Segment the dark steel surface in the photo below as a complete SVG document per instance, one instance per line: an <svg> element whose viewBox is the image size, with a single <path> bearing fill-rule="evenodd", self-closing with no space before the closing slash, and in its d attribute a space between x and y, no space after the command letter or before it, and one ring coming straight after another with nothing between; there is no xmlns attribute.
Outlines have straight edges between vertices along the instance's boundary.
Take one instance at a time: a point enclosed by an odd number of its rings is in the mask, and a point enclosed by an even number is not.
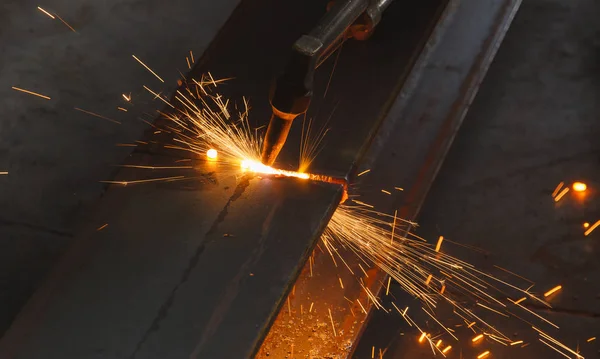
<svg viewBox="0 0 600 359"><path fill-rule="evenodd" d="M90 228L86 229L50 279L36 294L3 339L0 349L0 358L243 358L251 352L283 294L294 279L300 266L339 200L340 187L303 181L253 178L236 181L232 176L219 176L213 163L200 163L197 168L198 176L192 183L178 182L110 188L93 217L96 223L104 220L109 226L100 231ZM172 163L172 157L140 154L131 158L131 162L155 165ZM129 179L137 173L122 170L117 179ZM227 346L232 337L236 342L236 346Z"/></svg>
<svg viewBox="0 0 600 359"><path fill-rule="evenodd" d="M386 114L387 118L360 162L359 170L372 169L369 174L359 178L354 186L365 201L375 205L378 210L390 213L397 209L400 218L415 219L421 205L486 71L521 1L466 1L450 1L409 77L403 83L398 97ZM275 357L280 357L291 351L292 344L298 356L311 355L318 357L344 358L352 354L367 321L356 298L372 313L367 296L353 275L339 261L336 268L327 252L316 249L312 256L313 262L306 265L295 287L295 294L289 296L291 310L282 308L270 335L266 340L259 357L264 359L267 353ZM381 289L386 275L372 268L362 279L375 294ZM347 263L357 274L362 274L355 257L341 250ZM357 357L371 357L371 341L358 348ZM332 310L337 336L333 335L328 309ZM382 188L396 193L392 198L380 192ZM405 188L402 192L393 191L394 186ZM381 311L375 311L376 316L389 315ZM313 313L307 313L306 308L313 305ZM340 287L339 278L344 282L344 288Z"/></svg>

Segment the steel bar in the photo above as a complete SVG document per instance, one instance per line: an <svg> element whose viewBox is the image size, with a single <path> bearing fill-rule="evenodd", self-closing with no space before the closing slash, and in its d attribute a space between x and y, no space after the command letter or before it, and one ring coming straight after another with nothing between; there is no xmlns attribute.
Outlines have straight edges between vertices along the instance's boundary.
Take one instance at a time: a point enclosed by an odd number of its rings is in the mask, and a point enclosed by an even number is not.
<svg viewBox="0 0 600 359"><path fill-rule="evenodd" d="M494 1L465 1L450 1L437 21L428 41L406 80L402 82L398 96L387 112L378 134L357 162L359 170L372 169L368 176L358 179L357 186L372 189L365 197L380 210L391 214L397 208L399 217L414 220L451 143L512 19L520 4L520 0ZM328 253L316 249L296 284L294 293L289 296L290 307L281 310L257 357L265 358L267 354L278 357L290 351L292 345L296 354L317 357L348 358L353 353L373 311L373 305L365 291L358 283L355 275L346 270L346 264L363 279L366 287L378 297L385 282L385 274L375 267L367 268L363 277L357 258L340 249L346 263L334 265ZM366 342L360 355L370 355L370 344ZM379 189L392 189L392 199L381 193ZM375 315L389 315L384 310L378 310ZM337 326L336 333L331 329L330 322ZM403 191L393 191L395 187L401 187Z"/></svg>

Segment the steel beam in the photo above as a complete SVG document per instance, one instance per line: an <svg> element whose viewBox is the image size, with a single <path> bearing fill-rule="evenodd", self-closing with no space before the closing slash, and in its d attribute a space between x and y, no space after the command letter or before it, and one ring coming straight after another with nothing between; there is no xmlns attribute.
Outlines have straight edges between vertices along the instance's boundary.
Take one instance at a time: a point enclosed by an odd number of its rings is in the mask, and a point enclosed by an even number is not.
<svg viewBox="0 0 600 359"><path fill-rule="evenodd" d="M340 198L340 187L288 180L228 177L210 163L198 162L192 180L109 189L76 243L45 285L35 295L0 342L0 358L242 358L255 354ZM406 197L397 197L397 204L379 207L386 210L406 204L401 214L408 218L415 214L463 115L463 108L481 74L476 59L485 59L494 44L468 43L476 47L466 54L447 52L441 63L430 60L457 8L448 8L443 0L428 0L417 3L393 2L373 37L365 42L345 43L338 61L335 55L319 72L314 86L321 89L311 107L316 126L328 124L332 131L311 171L343 176L353 173L359 166L376 168L378 175L362 185L363 195L392 183L412 189ZM271 115L267 97L271 82L284 65L291 44L314 24L323 13L326 1L244 0L189 76L196 77L209 70L216 77L234 76L236 80L222 88L227 98L249 97L253 106L251 118L258 125L266 123ZM352 318L342 296L330 289L338 286L337 271L327 270L329 259L316 254L314 262L323 267L320 281L299 280L296 285L289 308L293 315L299 315L300 296L312 295L319 300L314 319L320 321L327 308L333 308L336 324L341 325L343 336L320 342L320 354L329 353L341 357L352 351L366 318ZM150 145L135 152L128 162L154 165L171 163L180 157L150 141L165 142L149 132L145 139ZM291 168L296 161L300 126L296 125L279 164ZM272 328L300 344L303 331L286 332L277 319ZM482 17L490 23L503 17L496 7ZM118 172L117 178L130 179L138 174L128 169ZM476 35L485 39L498 32L498 27L490 26L487 32ZM439 88L434 76L442 74L448 88ZM374 271L372 285L376 289L383 274ZM463 60L455 70L449 54ZM466 26L477 20L469 19L462 31L482 30ZM357 286L347 279L348 289L358 294ZM498 5L515 2L485 0ZM101 231L94 229L104 223L110 225ZM294 317L298 324L306 318Z"/></svg>

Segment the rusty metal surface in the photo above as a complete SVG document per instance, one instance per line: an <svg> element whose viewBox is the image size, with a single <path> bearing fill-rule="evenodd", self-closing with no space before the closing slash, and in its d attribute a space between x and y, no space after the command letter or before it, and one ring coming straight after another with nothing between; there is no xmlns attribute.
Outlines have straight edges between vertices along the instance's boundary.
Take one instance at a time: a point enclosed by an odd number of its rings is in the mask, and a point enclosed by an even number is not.
<svg viewBox="0 0 600 359"><path fill-rule="evenodd" d="M369 174L357 182L361 195L379 210L390 213L397 209L399 217L413 219L417 216L421 205L486 71L521 1L463 1L450 1L438 22L421 57L416 63L410 76L404 83L397 99L391 108L378 134L360 162L359 170L372 169ZM289 356L293 350L295 357L324 358L347 358L354 352L373 308L357 279L361 277L372 292L379 293L384 283L385 275L373 267L364 275L358 265L358 260L350 253L339 250L355 276L338 260L337 268L328 254L317 247L296 284L295 290L288 298L290 305L283 308L256 358ZM379 190L396 186L406 189L390 198ZM372 347L366 342L358 351L362 356L369 357ZM382 316L388 313L376 310L375 315ZM332 320L337 329L335 335L332 328ZM357 300L364 306L368 314L363 311ZM306 308L312 306L310 313Z"/></svg>

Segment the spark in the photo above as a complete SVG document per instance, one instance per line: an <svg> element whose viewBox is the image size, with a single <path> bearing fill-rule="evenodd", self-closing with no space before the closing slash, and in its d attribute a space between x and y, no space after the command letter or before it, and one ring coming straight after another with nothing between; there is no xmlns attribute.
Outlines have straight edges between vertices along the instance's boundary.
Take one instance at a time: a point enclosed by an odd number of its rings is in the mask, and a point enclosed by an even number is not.
<svg viewBox="0 0 600 359"><path fill-rule="evenodd" d="M600 226L600 220L599 220L596 222L584 232L584 236L587 236L593 232L596 227Z"/></svg>
<svg viewBox="0 0 600 359"><path fill-rule="evenodd" d="M589 228L590 224L589 222L584 222L583 225L584 228Z"/></svg>
<svg viewBox="0 0 600 359"><path fill-rule="evenodd" d="M423 331L420 337L419 336L418 342L421 343L423 342L427 334L424 332Z"/></svg>
<svg viewBox="0 0 600 359"><path fill-rule="evenodd" d="M442 339L439 339L435 346L438 348L440 347L442 343Z"/></svg>
<svg viewBox="0 0 600 359"><path fill-rule="evenodd" d="M156 182L171 181L185 178L185 176L174 176L170 177L156 178L140 180L120 181L108 180L104 181L100 181L101 183L112 184L117 184L125 186L129 184L147 183L152 182Z"/></svg>
<svg viewBox="0 0 600 359"><path fill-rule="evenodd" d="M163 83L166 82L158 75L149 67L137 57L134 55L131 56L137 61L146 69L151 73Z"/></svg>
<svg viewBox="0 0 600 359"><path fill-rule="evenodd" d="M123 93L122 96L123 97L125 101L130 102L131 102L132 96L131 98L131 93L127 95Z"/></svg>
<svg viewBox="0 0 600 359"><path fill-rule="evenodd" d="M596 340L596 337L592 337L586 340L588 341L585 342L589 342L588 343L593 341Z"/></svg>
<svg viewBox="0 0 600 359"><path fill-rule="evenodd" d="M361 172L356 176L359 177L370 172L371 170L372 169L368 169L366 170L365 170Z"/></svg>
<svg viewBox="0 0 600 359"><path fill-rule="evenodd" d="M193 63L195 63L194 56L192 50L189 51L189 52L192 64Z"/></svg>
<svg viewBox="0 0 600 359"><path fill-rule="evenodd" d="M443 349L442 352L444 354L445 354L451 350L452 346L450 345L449 345Z"/></svg>
<svg viewBox="0 0 600 359"><path fill-rule="evenodd" d="M388 190L381 189L381 192L386 194L391 195L391 192L387 191Z"/></svg>
<svg viewBox="0 0 600 359"><path fill-rule="evenodd" d="M108 223L107 223L103 225L98 228L97 227L97 231L101 231L102 230L108 226Z"/></svg>
<svg viewBox="0 0 600 359"><path fill-rule="evenodd" d="M483 340L484 335L482 334L477 335L476 337L472 338L472 342L475 343L481 340L482 338Z"/></svg>
<svg viewBox="0 0 600 359"><path fill-rule="evenodd" d="M311 302L311 304L309 308L309 313L311 313L313 308L314 302Z"/></svg>
<svg viewBox="0 0 600 359"><path fill-rule="evenodd" d="M81 112L109 121L119 125L122 123L118 121L117 121L101 115L97 114L93 112L89 111L76 107L74 109Z"/></svg>
<svg viewBox="0 0 600 359"><path fill-rule="evenodd" d="M215 149L210 148L212 149L207 150L206 155L208 159L213 159L211 160L217 159L218 153L219 152Z"/></svg>
<svg viewBox="0 0 600 359"><path fill-rule="evenodd" d="M486 351L482 353L477 356L477 359L481 359L486 358L490 355L490 351Z"/></svg>
<svg viewBox="0 0 600 359"><path fill-rule="evenodd" d="M329 315L331 322L332 327L334 336L335 337L337 336L335 327L331 311L330 307L329 309L328 307Z"/></svg>
<svg viewBox="0 0 600 359"><path fill-rule="evenodd" d="M10 173L7 171L0 171L0 175L7 175Z"/></svg>
<svg viewBox="0 0 600 359"><path fill-rule="evenodd" d="M400 187L395 187L393 188L399 191L404 191L404 189Z"/></svg>
<svg viewBox="0 0 600 359"><path fill-rule="evenodd" d="M435 252L439 252L443 241L444 239L444 237L443 236L439 236L439 238L437 244L435 248Z"/></svg>
<svg viewBox="0 0 600 359"><path fill-rule="evenodd" d="M60 21L72 31L76 33L77 33L77 31L63 19L57 14L56 13L53 15L56 15Z"/></svg>
<svg viewBox="0 0 600 359"><path fill-rule="evenodd" d="M125 112L129 111L128 110L122 107L117 107L118 110Z"/></svg>
<svg viewBox="0 0 600 359"><path fill-rule="evenodd" d="M559 192L564 185L564 182L561 181L557 186L553 192L552 195L552 197L556 197Z"/></svg>
<svg viewBox="0 0 600 359"><path fill-rule="evenodd" d="M544 293L544 297L548 297L555 293L556 292L562 289L562 286L560 285L558 285L548 291Z"/></svg>
<svg viewBox="0 0 600 359"><path fill-rule="evenodd" d="M13 86L12 89L18 91L33 95L35 96L49 100L52 99L48 96L44 95L28 90L16 87Z"/></svg>
<svg viewBox="0 0 600 359"><path fill-rule="evenodd" d="M522 344L523 342L523 340L518 340L520 341L515 341L510 343L511 346L518 345L518 344Z"/></svg>
<svg viewBox="0 0 600 359"><path fill-rule="evenodd" d="M514 302L516 303L514 304L518 304L526 300L526 297L523 297L518 300Z"/></svg>
<svg viewBox="0 0 600 359"><path fill-rule="evenodd" d="M587 187L587 186L585 183L581 182L574 182L572 185L572 189L577 192L582 192L586 191Z"/></svg>
<svg viewBox="0 0 600 359"><path fill-rule="evenodd" d="M47 11L45 10L39 6L36 8L45 14L52 19L55 19L55 17Z"/></svg>
<svg viewBox="0 0 600 359"><path fill-rule="evenodd" d="M560 201L565 194L570 191L569 187L565 187L554 199L556 203L557 202Z"/></svg>
<svg viewBox="0 0 600 359"><path fill-rule="evenodd" d="M389 290L391 281L391 277L388 277L388 279L386 289L386 296L389 295Z"/></svg>

